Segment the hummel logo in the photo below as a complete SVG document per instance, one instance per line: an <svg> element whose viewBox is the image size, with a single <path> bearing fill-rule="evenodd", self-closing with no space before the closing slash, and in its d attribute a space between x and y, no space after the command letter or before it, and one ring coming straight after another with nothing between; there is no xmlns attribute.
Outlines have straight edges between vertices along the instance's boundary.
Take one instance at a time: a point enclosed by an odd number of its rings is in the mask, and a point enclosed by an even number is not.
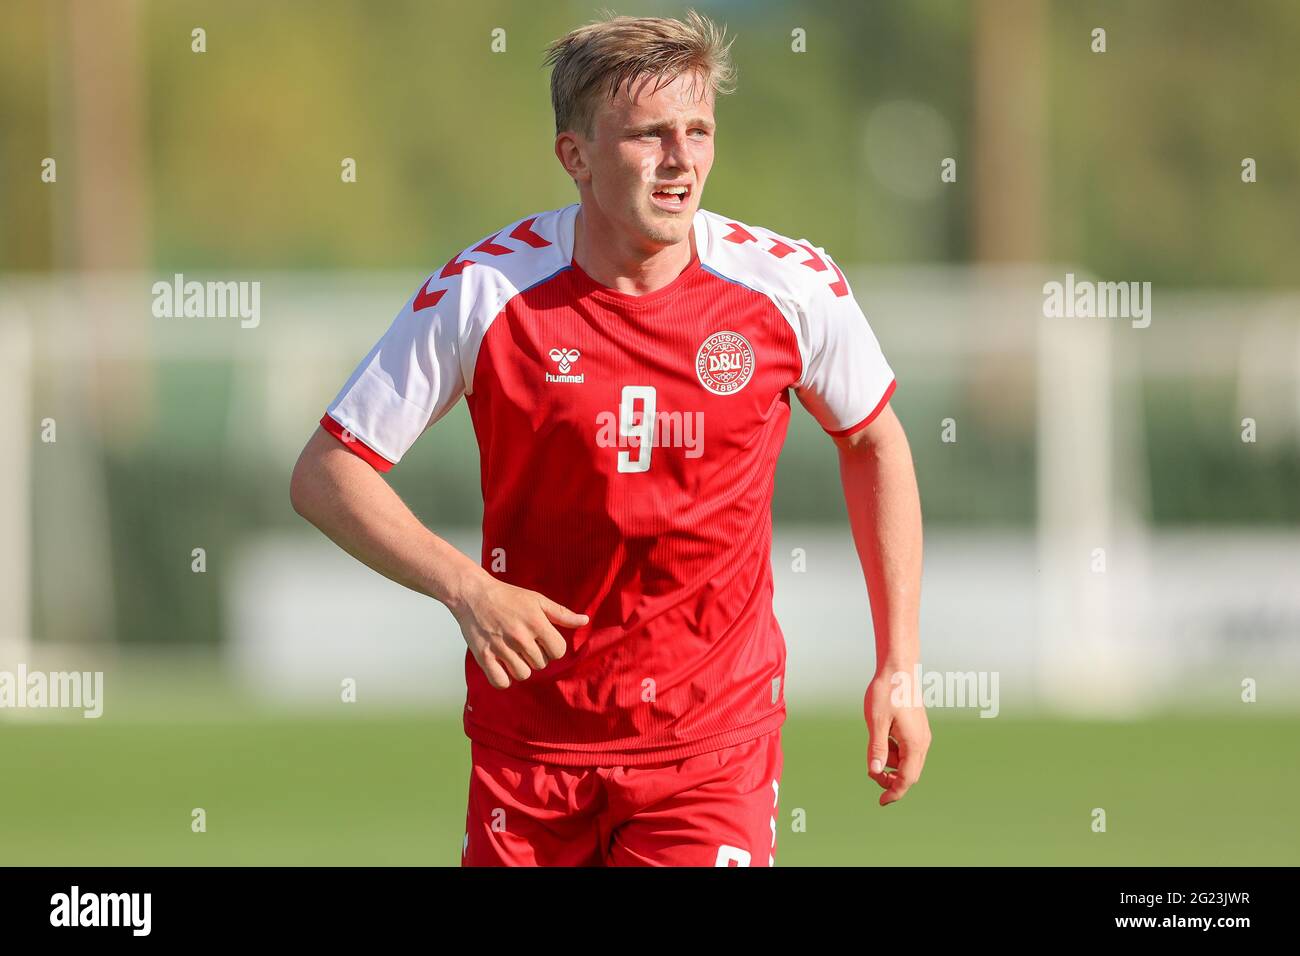
<svg viewBox="0 0 1300 956"><path fill-rule="evenodd" d="M552 349L549 354L550 358L558 363L558 368L561 373L566 374L570 371L572 364L578 360L580 356L580 352L575 349Z"/></svg>
<svg viewBox="0 0 1300 956"><path fill-rule="evenodd" d="M584 379L584 374L570 374L574 363L580 358L581 353L575 348L561 349L550 349L549 358L556 363L560 374L557 375L547 372L544 379L548 382L555 382L582 383Z"/></svg>

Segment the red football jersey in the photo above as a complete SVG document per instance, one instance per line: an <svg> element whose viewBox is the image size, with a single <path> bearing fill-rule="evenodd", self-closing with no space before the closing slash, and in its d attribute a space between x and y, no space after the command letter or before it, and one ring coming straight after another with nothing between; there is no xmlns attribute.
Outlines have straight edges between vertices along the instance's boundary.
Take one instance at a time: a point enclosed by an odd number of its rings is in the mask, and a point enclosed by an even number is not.
<svg viewBox="0 0 1300 956"><path fill-rule="evenodd" d="M631 295L597 284L572 259L576 204L515 222L457 255L425 282L342 388L321 423L381 471L398 461L420 435L465 395L479 446L484 507L482 565L501 580L534 590L590 618L588 627L561 631L570 647L564 657L505 690L493 689L467 650L464 726L469 738L516 756L567 766L635 765L683 758L752 740L783 723L785 645L772 607L771 508L776 462L786 434L792 391L832 435L864 428L888 402L895 379L841 271L823 249L701 210L693 217L694 258L670 284L649 294Z"/></svg>

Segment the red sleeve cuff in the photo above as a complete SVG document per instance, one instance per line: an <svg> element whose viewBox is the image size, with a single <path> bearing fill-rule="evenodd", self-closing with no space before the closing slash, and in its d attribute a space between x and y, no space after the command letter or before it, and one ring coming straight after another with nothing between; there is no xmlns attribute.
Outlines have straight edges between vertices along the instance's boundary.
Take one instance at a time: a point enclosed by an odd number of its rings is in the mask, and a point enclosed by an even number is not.
<svg viewBox="0 0 1300 956"><path fill-rule="evenodd" d="M369 447L356 436L346 429L326 413L320 421L321 426L334 437L339 440L343 447L357 456L380 472L387 472L393 467L393 463Z"/></svg>
<svg viewBox="0 0 1300 956"><path fill-rule="evenodd" d="M896 388L896 380L893 380L886 389L875 408L861 421L844 429L827 432L831 437L836 438L849 436L865 428L875 420L888 403Z"/></svg>

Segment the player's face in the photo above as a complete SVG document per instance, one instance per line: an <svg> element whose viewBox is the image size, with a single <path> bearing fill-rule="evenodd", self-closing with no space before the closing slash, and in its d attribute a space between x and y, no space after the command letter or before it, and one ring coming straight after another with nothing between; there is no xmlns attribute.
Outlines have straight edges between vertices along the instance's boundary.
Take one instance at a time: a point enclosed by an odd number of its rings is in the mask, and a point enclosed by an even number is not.
<svg viewBox="0 0 1300 956"><path fill-rule="evenodd" d="M653 83L631 85L635 98L625 88L614 100L602 99L594 118L594 139L579 138L589 176L583 202L594 202L606 219L658 246L672 245L687 239L714 157L714 134L713 97L703 76L684 74L651 93Z"/></svg>

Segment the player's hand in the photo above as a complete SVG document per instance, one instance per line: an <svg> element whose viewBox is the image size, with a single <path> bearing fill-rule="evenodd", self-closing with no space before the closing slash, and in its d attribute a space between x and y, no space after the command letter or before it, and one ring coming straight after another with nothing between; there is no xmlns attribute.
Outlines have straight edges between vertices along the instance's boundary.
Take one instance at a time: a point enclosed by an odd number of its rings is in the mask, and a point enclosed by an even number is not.
<svg viewBox="0 0 1300 956"><path fill-rule="evenodd" d="M885 790L878 801L883 807L902 798L910 787L919 779L932 738L927 716L917 688L913 694L904 693L912 684L908 673L909 682L900 687L891 681L892 673L878 673L868 686L864 701L864 712L869 731L868 760L869 776Z"/></svg>
<svg viewBox="0 0 1300 956"><path fill-rule="evenodd" d="M566 643L554 625L572 628L587 625L588 615L576 613L538 593L502 582L484 572L466 587L462 600L451 608L470 651L494 688L504 689L510 686L511 678L522 681L566 653Z"/></svg>

